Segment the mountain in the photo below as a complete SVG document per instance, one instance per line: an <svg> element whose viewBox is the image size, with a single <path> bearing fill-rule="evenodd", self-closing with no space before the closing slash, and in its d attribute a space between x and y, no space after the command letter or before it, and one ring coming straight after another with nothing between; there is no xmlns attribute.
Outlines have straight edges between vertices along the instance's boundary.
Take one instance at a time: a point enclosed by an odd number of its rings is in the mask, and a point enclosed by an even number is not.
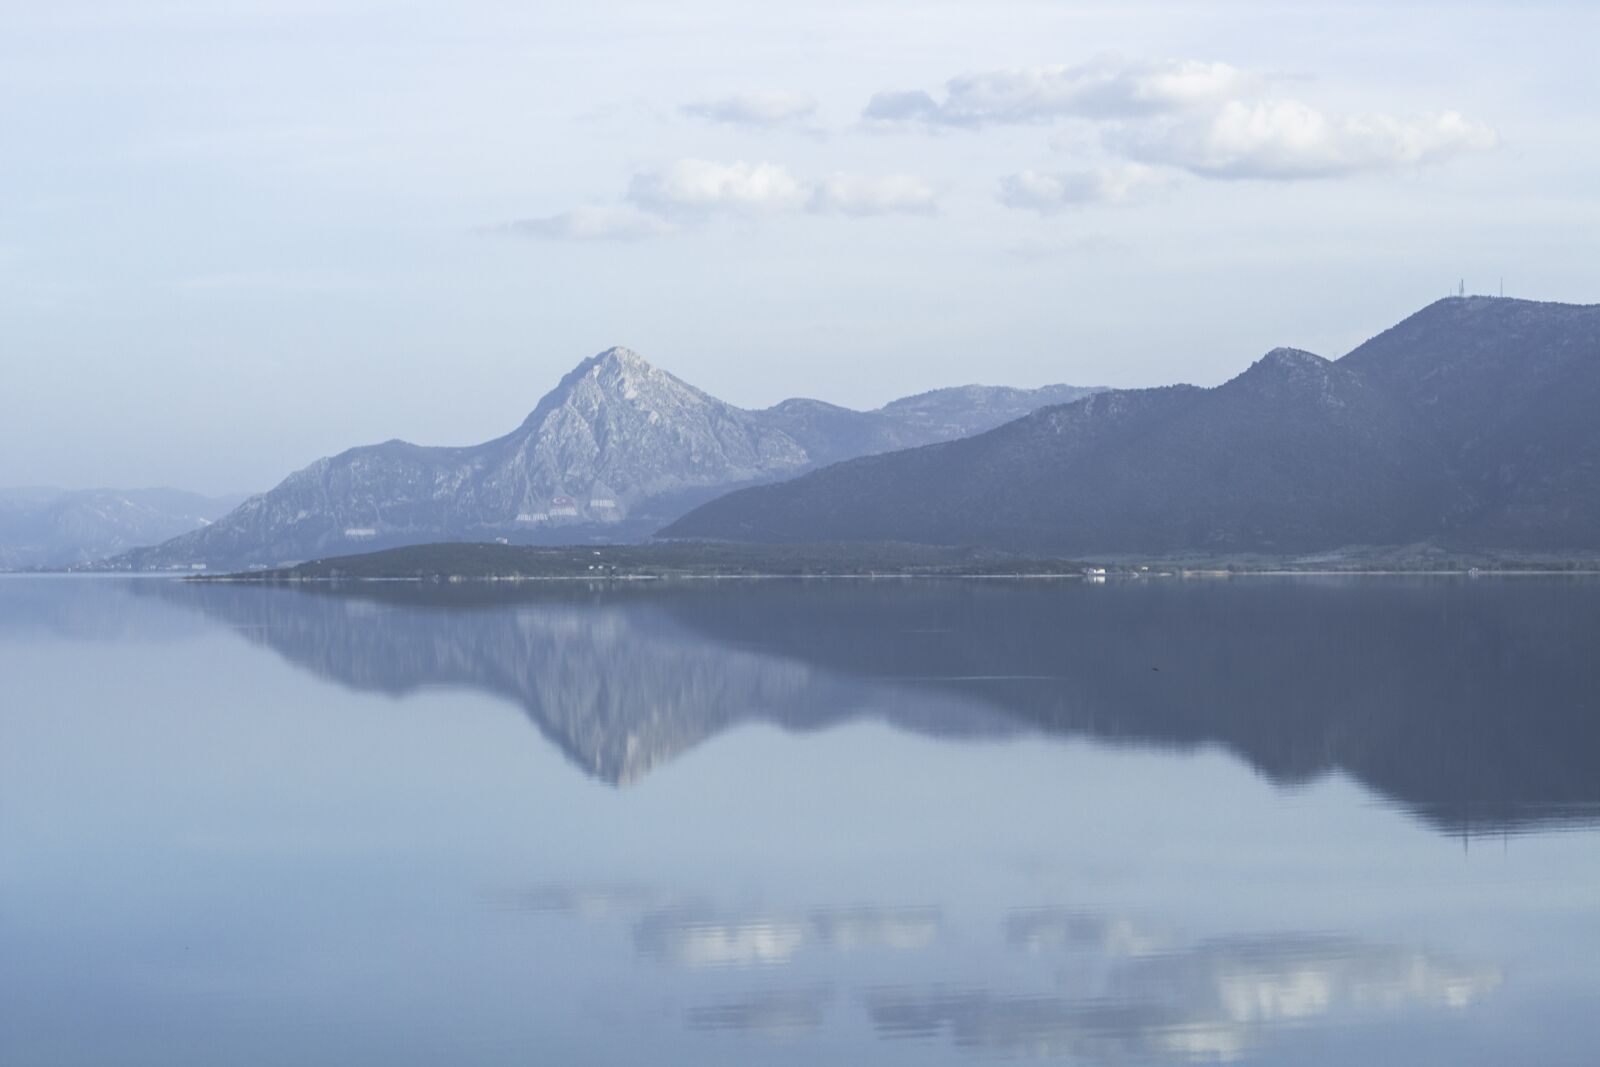
<svg viewBox="0 0 1600 1067"><path fill-rule="evenodd" d="M1102 390L1064 385L1050 385L1031 390L1014 388L969 385L935 390L893 401L882 408L882 413L903 424L920 428L929 436L940 439L953 439L972 435L1018 418L1042 407L1072 402Z"/></svg>
<svg viewBox="0 0 1600 1067"><path fill-rule="evenodd" d="M1077 390L1058 386L1035 392L975 387L913 398L911 406L862 413L812 400L790 400L764 411L747 411L722 402L620 347L584 360L545 396L517 430L482 445L457 448L423 447L395 440L320 459L206 528L114 559L109 566L137 569L262 566L371 549L445 540L569 543L595 538L611 541L641 539L697 504L737 486L772 481L834 460L940 440L965 428L988 428Z"/></svg>
<svg viewBox="0 0 1600 1067"><path fill-rule="evenodd" d="M1462 512L1457 538L1472 544L1552 550L1600 546L1600 360L1600 305L1569 305L1480 297L1440 301L1354 350L1340 362L1398 399L1442 450L1458 482Z"/></svg>
<svg viewBox="0 0 1600 1067"><path fill-rule="evenodd" d="M970 438L836 464L783 483L734 492L696 509L661 532L665 537L763 541L888 540L967 545L1074 556L1129 553L1302 553L1346 547L1430 542L1466 547L1552 551L1600 548L1600 363L1600 308L1475 297L1439 301L1334 362L1295 349L1275 349L1232 380L1209 390L1191 386L1109 391L1043 410Z"/></svg>
<svg viewBox="0 0 1600 1067"><path fill-rule="evenodd" d="M206 525L241 503L242 495L212 497L168 488L68 490L50 487L0 488L0 570L62 567L97 559L137 546L163 540Z"/></svg>
<svg viewBox="0 0 1600 1067"><path fill-rule="evenodd" d="M1101 391L1091 387L1053 385L1032 389L970 385L936 390L896 400L875 411L861 412L817 400L800 398L787 400L760 413L805 447L813 465L820 466L856 457L915 447L924 444L953 439L988 430L1046 406L1069 402Z"/></svg>

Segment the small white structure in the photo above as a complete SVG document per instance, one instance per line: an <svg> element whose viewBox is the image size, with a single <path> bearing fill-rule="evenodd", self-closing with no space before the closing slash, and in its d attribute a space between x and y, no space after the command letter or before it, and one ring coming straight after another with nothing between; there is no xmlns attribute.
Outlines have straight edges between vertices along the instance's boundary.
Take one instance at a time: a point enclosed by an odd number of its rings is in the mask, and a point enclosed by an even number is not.
<svg viewBox="0 0 1600 1067"><path fill-rule="evenodd" d="M518 514L515 521L519 523L528 524L534 524L546 522L549 517L547 512L523 512Z"/></svg>
<svg viewBox="0 0 1600 1067"><path fill-rule="evenodd" d="M592 509L600 509L613 510L618 507L616 500L609 498L600 497L589 500L589 507Z"/></svg>
<svg viewBox="0 0 1600 1067"><path fill-rule="evenodd" d="M344 529L344 535L347 539L358 540L367 540L375 537L377 532L375 528L369 527L352 527Z"/></svg>

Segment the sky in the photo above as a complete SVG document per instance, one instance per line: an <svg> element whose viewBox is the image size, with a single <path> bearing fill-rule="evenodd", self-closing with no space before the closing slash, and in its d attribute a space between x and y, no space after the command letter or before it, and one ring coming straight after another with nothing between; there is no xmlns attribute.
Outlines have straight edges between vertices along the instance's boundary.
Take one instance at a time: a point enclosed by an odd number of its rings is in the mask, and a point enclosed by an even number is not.
<svg viewBox="0 0 1600 1067"><path fill-rule="evenodd" d="M396 436L423 444L473 444L510 430L577 361L618 343L726 401L759 408L798 394L863 408L946 384L1219 384L1279 344L1337 356L1452 289L1583 303L1600 302L1599 7L1597 3L1114 3L687 0L659 3L138 0L0 3L0 485L175 486L209 492L260 491L319 456Z"/></svg>

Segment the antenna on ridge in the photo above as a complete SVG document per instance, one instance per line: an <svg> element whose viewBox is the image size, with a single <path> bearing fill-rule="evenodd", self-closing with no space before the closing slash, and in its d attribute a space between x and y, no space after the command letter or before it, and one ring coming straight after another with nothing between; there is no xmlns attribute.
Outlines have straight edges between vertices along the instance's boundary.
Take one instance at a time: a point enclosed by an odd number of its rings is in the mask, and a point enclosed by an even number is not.
<svg viewBox="0 0 1600 1067"><path fill-rule="evenodd" d="M1461 279L1459 283L1458 294L1459 297L1464 297L1464 279Z"/></svg>

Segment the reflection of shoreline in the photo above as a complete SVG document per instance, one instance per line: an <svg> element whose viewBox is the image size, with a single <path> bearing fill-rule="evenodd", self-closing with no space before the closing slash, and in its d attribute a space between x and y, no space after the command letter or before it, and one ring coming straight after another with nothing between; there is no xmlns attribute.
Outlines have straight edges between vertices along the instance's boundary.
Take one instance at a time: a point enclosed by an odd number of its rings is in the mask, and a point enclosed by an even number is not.
<svg viewBox="0 0 1600 1067"><path fill-rule="evenodd" d="M457 683L510 698L585 773L621 785L739 722L762 721L804 731L868 715L923 734L1001 737L1024 729L1162 749L1221 744L1278 783L1295 783L1340 770L1449 833L1486 833L1592 824L1600 817L1600 718L1583 710L1600 685L1600 664L1587 648L1600 629L1600 595L1574 584L1263 579L1251 582L1049 587L1007 582L685 584L621 589L573 586L555 590L441 587L279 589L150 583L136 590L193 606L306 669L357 688L394 693Z"/></svg>
<svg viewBox="0 0 1600 1067"><path fill-rule="evenodd" d="M904 958L917 979L904 985L873 983L853 988L843 1001L860 1004L879 1039L947 1040L960 1050L1009 1056L1072 1057L1115 1062L1135 1060L1232 1061L1282 1040L1288 1031L1352 1020L1376 1020L1417 1011L1465 1011L1503 984L1499 968L1465 963L1415 949L1331 935L1243 935L1191 941L1117 915L1049 908L1013 912L999 928L1009 950L1038 960L1041 988L1028 991L995 990L954 975L928 978L928 952L946 935L939 908L865 907L788 912L728 911L627 887L617 889L545 887L529 897L534 910L629 931L638 958L689 972L746 975L746 991L690 1006L683 1019L689 1029L739 1031L778 1039L821 1030L836 1001L843 961L831 963L832 980L785 983L784 976L804 952L838 957L863 950Z"/></svg>

